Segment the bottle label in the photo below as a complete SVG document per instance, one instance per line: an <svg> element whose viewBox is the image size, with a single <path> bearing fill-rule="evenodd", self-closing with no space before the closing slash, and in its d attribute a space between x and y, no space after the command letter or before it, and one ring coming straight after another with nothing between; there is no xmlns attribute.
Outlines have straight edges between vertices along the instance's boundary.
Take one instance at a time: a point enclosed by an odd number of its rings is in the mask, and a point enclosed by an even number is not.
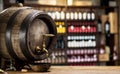
<svg viewBox="0 0 120 74"><path fill-rule="evenodd" d="M90 14L91 13L87 13L87 19L90 20L91 19Z"/></svg>
<svg viewBox="0 0 120 74"><path fill-rule="evenodd" d="M98 32L99 32L103 31L101 29L101 25L102 24L98 23Z"/></svg>
<svg viewBox="0 0 120 74"><path fill-rule="evenodd" d="M65 14L62 10L61 14L61 18L62 20L65 19Z"/></svg>
<svg viewBox="0 0 120 74"><path fill-rule="evenodd" d="M79 12L79 19L82 20L82 14L83 13Z"/></svg>
<svg viewBox="0 0 120 74"><path fill-rule="evenodd" d="M70 19L70 14L68 13L66 13L66 19Z"/></svg>
<svg viewBox="0 0 120 74"><path fill-rule="evenodd" d="M85 11L83 14L83 20L86 20L87 16L87 13Z"/></svg>
<svg viewBox="0 0 120 74"><path fill-rule="evenodd" d="M95 14L93 13L91 13L91 19L94 20L95 18Z"/></svg>
<svg viewBox="0 0 120 74"><path fill-rule="evenodd" d="M74 13L75 19L76 21L78 19L77 12Z"/></svg>
<svg viewBox="0 0 120 74"><path fill-rule="evenodd" d="M75 19L74 18L74 15L71 11L70 17L71 15L71 20Z"/></svg>
<svg viewBox="0 0 120 74"><path fill-rule="evenodd" d="M110 29L109 24L106 24L105 26L105 30L108 31L109 31L109 27Z"/></svg>
<svg viewBox="0 0 120 74"><path fill-rule="evenodd" d="M56 17L54 11L52 14L52 18L55 19Z"/></svg>

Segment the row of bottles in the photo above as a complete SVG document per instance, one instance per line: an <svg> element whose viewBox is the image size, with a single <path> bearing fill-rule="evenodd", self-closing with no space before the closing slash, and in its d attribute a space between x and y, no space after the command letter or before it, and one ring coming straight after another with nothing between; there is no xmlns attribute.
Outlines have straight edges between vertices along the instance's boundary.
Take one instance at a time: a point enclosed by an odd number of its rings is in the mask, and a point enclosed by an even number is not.
<svg viewBox="0 0 120 74"><path fill-rule="evenodd" d="M57 21L55 22L57 26L61 25L64 26L65 24L65 22L63 21Z"/></svg>
<svg viewBox="0 0 120 74"><path fill-rule="evenodd" d="M74 55L70 57L68 57L67 62L70 63L85 62L97 62L98 61L97 54L92 55L88 55L87 54L83 55L82 56L80 55L76 56Z"/></svg>
<svg viewBox="0 0 120 74"><path fill-rule="evenodd" d="M87 10L89 11L84 10L83 11L73 12L67 12L65 13L64 11L60 11L48 12L48 16L49 14L53 19L58 20L64 20L66 16L67 21L68 20L89 20L87 21L95 20L95 15L94 11Z"/></svg>
<svg viewBox="0 0 120 74"><path fill-rule="evenodd" d="M63 21L56 21L55 24L56 22L57 32L58 33L65 33L66 31L65 22Z"/></svg>
<svg viewBox="0 0 120 74"><path fill-rule="evenodd" d="M96 62L84 62L80 63L76 63L72 64L74 63L68 65L73 66L96 66L97 65Z"/></svg>
<svg viewBox="0 0 120 74"><path fill-rule="evenodd" d="M72 25L68 27L68 33L96 33L96 27L94 26L83 26L77 27Z"/></svg>
<svg viewBox="0 0 120 74"><path fill-rule="evenodd" d="M57 50L52 52L52 56L65 56L65 51L63 50L64 51L61 50Z"/></svg>
<svg viewBox="0 0 120 74"><path fill-rule="evenodd" d="M76 36L70 35L72 36L68 35L67 38L67 40L90 40L88 39L95 40L96 38L96 36L95 35L91 35L85 36L84 35L82 36L76 35L78 36L74 35Z"/></svg>
<svg viewBox="0 0 120 74"><path fill-rule="evenodd" d="M67 50L67 55L79 55L92 54L97 54L98 52L98 50L96 49L80 49L74 50L76 49L70 49L72 50Z"/></svg>
<svg viewBox="0 0 120 74"><path fill-rule="evenodd" d="M48 10L48 15L49 15L55 20L64 20L65 18L65 12L63 11L53 11L49 12Z"/></svg>
<svg viewBox="0 0 120 74"><path fill-rule="evenodd" d="M91 20L95 20L95 13L92 11L80 11L78 12L67 12L66 15L66 19L69 20L86 20L90 21Z"/></svg>
<svg viewBox="0 0 120 74"><path fill-rule="evenodd" d="M96 47L96 41L94 40L86 40L88 41L84 40L80 41L72 40L74 41L67 41L67 46L70 47L78 48L79 46L79 48L82 47Z"/></svg>
<svg viewBox="0 0 120 74"><path fill-rule="evenodd" d="M45 63L60 64L65 64L67 61L68 65L70 63L75 63L73 64L77 63L81 64L79 63L85 63L87 66L88 63L92 63L91 64L98 61L99 60L97 54L98 56L98 52L100 52L96 49L81 49L79 50L67 50L67 60L66 62L65 53L64 52L66 51L62 52L53 52L52 54L52 58L50 58L40 61L41 63ZM113 60L117 60L117 58L118 58L116 54L114 52L113 56Z"/></svg>
<svg viewBox="0 0 120 74"><path fill-rule="evenodd" d="M59 57L49 58L46 59L38 62L42 63L46 63L57 64L65 64L66 60L66 58L65 57L61 57L57 56Z"/></svg>

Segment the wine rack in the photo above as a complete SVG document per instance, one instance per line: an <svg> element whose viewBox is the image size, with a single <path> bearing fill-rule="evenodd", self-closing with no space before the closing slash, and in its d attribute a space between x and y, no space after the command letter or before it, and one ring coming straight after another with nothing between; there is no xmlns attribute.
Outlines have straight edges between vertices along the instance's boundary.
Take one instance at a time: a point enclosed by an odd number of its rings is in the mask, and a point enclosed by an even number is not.
<svg viewBox="0 0 120 74"><path fill-rule="evenodd" d="M50 57L50 58L45 59L45 60L40 61L38 62L45 63L51 63L55 65L57 64L58 66L58 64L62 65L63 63L63 66L66 62L65 53L64 51L59 51L61 50L57 51L54 50L54 51Z"/></svg>
<svg viewBox="0 0 120 74"><path fill-rule="evenodd" d="M97 25L95 21L96 21L96 16L94 10L95 12L95 10L87 8L80 8L80 9L78 12L77 10L71 11L66 12L67 28L67 63L70 65L97 65L98 58L98 54L99 50L98 52L97 41ZM68 17L69 16L71 17Z"/></svg>

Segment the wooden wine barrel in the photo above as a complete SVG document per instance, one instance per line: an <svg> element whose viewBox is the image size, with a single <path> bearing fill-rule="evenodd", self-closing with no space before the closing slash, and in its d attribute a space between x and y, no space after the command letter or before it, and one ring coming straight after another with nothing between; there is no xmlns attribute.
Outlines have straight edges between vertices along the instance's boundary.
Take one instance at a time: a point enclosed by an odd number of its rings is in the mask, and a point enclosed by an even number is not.
<svg viewBox="0 0 120 74"><path fill-rule="evenodd" d="M56 35L56 29L55 24L52 18L44 12L42 11L35 10L30 7L11 7L6 9L1 12L0 13L0 55L5 58L8 59L12 58L13 59L27 61L41 60L47 58L45 53L44 52L39 54L38 55L35 51L35 47L37 46L42 47L43 37L44 34L52 34ZM48 37L46 41L46 49L47 49L49 53L49 55L52 50L51 47L53 43L54 39L54 37Z"/></svg>

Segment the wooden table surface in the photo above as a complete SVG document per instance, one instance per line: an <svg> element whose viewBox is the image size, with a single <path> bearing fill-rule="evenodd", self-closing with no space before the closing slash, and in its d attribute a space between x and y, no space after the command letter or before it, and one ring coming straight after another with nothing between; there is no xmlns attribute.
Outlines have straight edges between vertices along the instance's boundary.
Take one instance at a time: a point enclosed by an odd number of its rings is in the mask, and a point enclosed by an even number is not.
<svg viewBox="0 0 120 74"><path fill-rule="evenodd" d="M19 72L17 71L15 72L11 71L6 73L9 74L120 74L120 66L52 66L49 70L48 72L28 72L30 71L26 72ZM0 73L0 74L4 74L5 73Z"/></svg>

